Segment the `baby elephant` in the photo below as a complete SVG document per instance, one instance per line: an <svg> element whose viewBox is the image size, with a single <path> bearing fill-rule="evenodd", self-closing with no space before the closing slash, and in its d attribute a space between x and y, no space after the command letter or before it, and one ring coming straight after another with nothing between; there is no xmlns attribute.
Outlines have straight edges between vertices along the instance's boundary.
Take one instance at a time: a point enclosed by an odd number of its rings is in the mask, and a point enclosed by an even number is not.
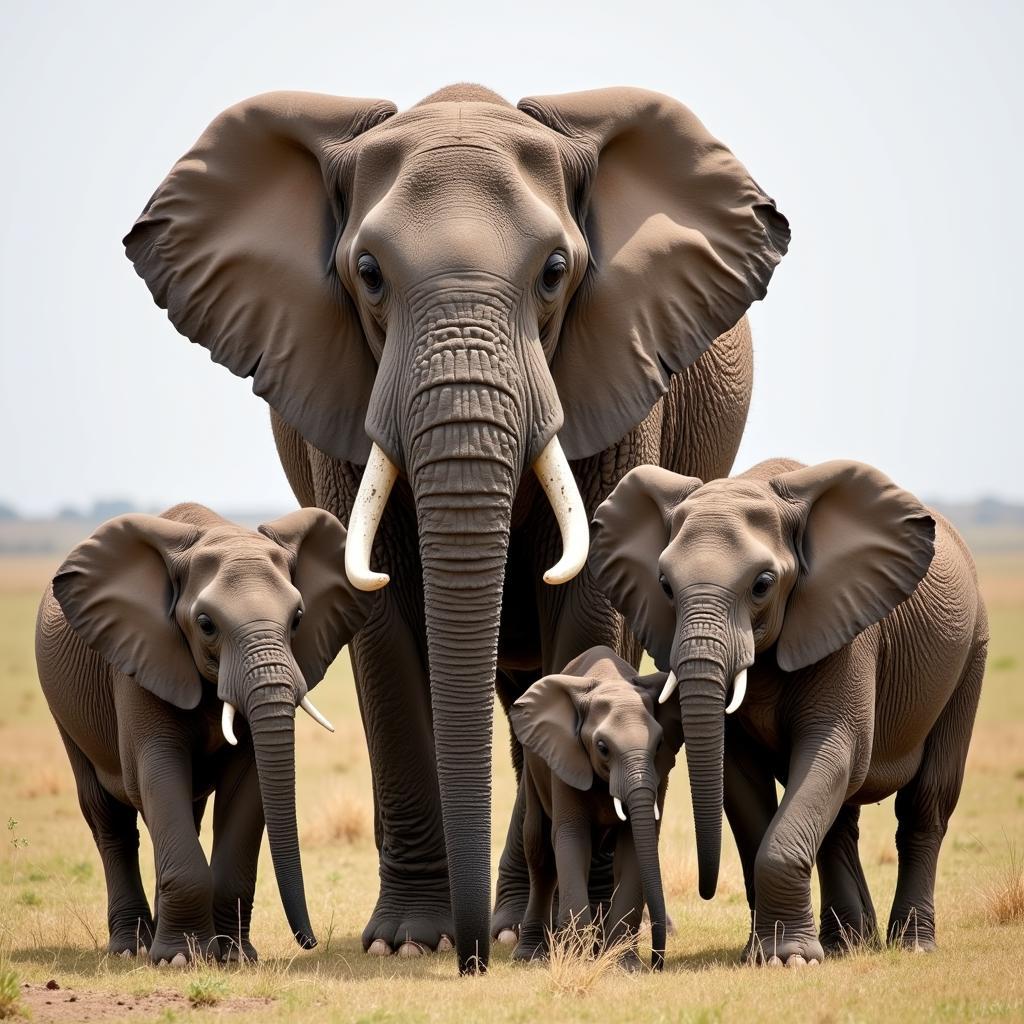
<svg viewBox="0 0 1024 1024"><path fill-rule="evenodd" d="M510 720L525 752L521 785L525 799L524 846L530 874L530 892L515 959L531 959L544 955L556 881L559 901L558 927L591 924L588 877L594 845L612 847L615 889L609 916L611 941L636 934L646 900L651 919L654 969L661 969L664 959L666 916L658 856L658 831L669 772L683 739L677 702L661 706L655 702L667 679L663 672L640 678L636 670L607 647L595 647L573 660L562 673L543 677L510 707ZM628 966L639 964L634 951Z"/></svg>
<svg viewBox="0 0 1024 1024"><path fill-rule="evenodd" d="M192 955L256 956L248 938L259 848L265 821L282 902L293 934L304 949L316 945L306 907L297 836L295 805L294 718L297 704L330 729L305 695L366 619L368 596L351 589L344 572L345 527L320 509L302 509L251 531L232 524L201 505L185 503L158 516L129 514L108 521L68 556L43 598L37 622L36 653L42 688L62 736L76 780L80 805L98 846L108 889L109 952L130 955L147 950L154 963L184 964ZM137 813L141 812L151 834L156 858L155 916L151 915L139 876ZM216 790L212 860L208 866L197 835L207 796Z"/></svg>
<svg viewBox="0 0 1024 1024"><path fill-rule="evenodd" d="M709 899L717 887L723 802L740 853L752 916L748 957L801 965L876 933L876 919L857 851L859 807L896 793L898 880L888 927L889 942L927 950L934 946L934 881L940 845L959 795L984 670L988 630L971 556L951 525L877 470L857 462L835 461L809 467L774 459L732 479L703 482L648 465L629 472L597 512L590 568L660 668L672 672L664 697L678 684L697 837L700 894ZM821 887L821 932L814 929L809 884L816 857ZM776 799L776 778L786 787L781 806Z"/></svg>

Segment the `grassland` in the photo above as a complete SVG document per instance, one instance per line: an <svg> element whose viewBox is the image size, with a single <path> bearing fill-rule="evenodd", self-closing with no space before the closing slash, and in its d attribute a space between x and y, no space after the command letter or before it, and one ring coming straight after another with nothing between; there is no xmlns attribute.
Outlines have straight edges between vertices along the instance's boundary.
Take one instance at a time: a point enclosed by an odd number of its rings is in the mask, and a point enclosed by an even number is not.
<svg viewBox="0 0 1024 1024"><path fill-rule="evenodd" d="M317 703L339 728L331 737L303 718L299 723L299 806L307 890L320 945L312 954L300 954L289 938L265 850L252 935L263 957L257 967L161 969L105 956L105 895L99 859L77 805L71 772L36 681L31 642L36 601L53 563L45 559L0 559L0 1013L26 1007L36 1021L206 1021L437 1021L708 1021L783 1019L806 1021L887 1020L1024 1020L1024 898L1019 875L1024 849L1024 554L985 554L979 563L993 623L990 662L964 788L941 858L937 896L940 951L928 956L889 952L863 952L802 971L742 968L735 964L748 925L738 860L727 836L719 895L709 904L698 898L685 766L678 768L667 805L663 852L669 908L676 924L664 975L631 975L572 962L526 968L510 964L500 949L486 978L456 979L451 954L408 960L367 958L357 939L376 895L376 875L368 767L347 655L342 655L317 693ZM885 919L896 879L892 800L864 809L861 852L879 915ZM495 741L495 866L514 791L501 714ZM143 869L152 888L151 852L144 836Z"/></svg>

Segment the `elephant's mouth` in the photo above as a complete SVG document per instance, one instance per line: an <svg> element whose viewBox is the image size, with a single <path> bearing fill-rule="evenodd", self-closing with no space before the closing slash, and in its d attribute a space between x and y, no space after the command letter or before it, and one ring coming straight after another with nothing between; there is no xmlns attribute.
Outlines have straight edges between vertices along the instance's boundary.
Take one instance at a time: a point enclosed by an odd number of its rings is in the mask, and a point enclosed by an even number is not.
<svg viewBox="0 0 1024 1024"><path fill-rule="evenodd" d="M533 470L553 509L562 539L562 556L542 577L549 585L560 585L574 578L586 563L589 546L589 527L583 502L570 467L557 438L553 436L533 464ZM390 578L387 574L375 572L369 566L370 554L383 511L399 471L380 447L374 443L354 504L348 527L348 539L345 556L345 569L351 584L362 591L375 591L388 584Z"/></svg>

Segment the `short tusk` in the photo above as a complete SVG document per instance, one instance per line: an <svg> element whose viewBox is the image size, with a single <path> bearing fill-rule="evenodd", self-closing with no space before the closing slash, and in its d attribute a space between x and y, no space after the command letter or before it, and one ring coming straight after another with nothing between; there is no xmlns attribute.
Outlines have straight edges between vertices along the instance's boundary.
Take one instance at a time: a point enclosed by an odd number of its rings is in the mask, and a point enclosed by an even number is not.
<svg viewBox="0 0 1024 1024"><path fill-rule="evenodd" d="M743 669L735 678L732 698L728 706L725 710L725 714L731 714L739 708L745 696L747 679L747 669Z"/></svg>
<svg viewBox="0 0 1024 1024"><path fill-rule="evenodd" d="M345 569L349 580L356 589L368 592L378 590L389 582L388 574L373 572L368 565L375 536L385 505L398 473L398 469L374 442L354 503L348 526L345 557Z"/></svg>
<svg viewBox="0 0 1024 1024"><path fill-rule="evenodd" d="M654 817L655 821L660 821L660 811L656 800L654 806Z"/></svg>
<svg viewBox="0 0 1024 1024"><path fill-rule="evenodd" d="M585 565L589 547L589 526L583 502L570 467L556 435L550 440L533 465L534 471L553 509L561 534L563 553L559 561L544 574L544 582L553 585L563 584L575 577Z"/></svg>
<svg viewBox="0 0 1024 1024"><path fill-rule="evenodd" d="M659 698L659 704L664 704L675 690L678 684L678 681L674 672L670 671L665 684Z"/></svg>
<svg viewBox="0 0 1024 1024"><path fill-rule="evenodd" d="M313 705L308 696L304 696L300 702L300 706L312 719L331 733L335 733L335 728L331 722Z"/></svg>
<svg viewBox="0 0 1024 1024"><path fill-rule="evenodd" d="M625 823L627 820L627 816L624 810L620 798L614 796L613 800L616 813L619 819Z"/></svg>
<svg viewBox="0 0 1024 1024"><path fill-rule="evenodd" d="M225 740L232 746L237 745L237 739L234 731L233 724L236 712L235 706L225 700L222 710L222 730Z"/></svg>

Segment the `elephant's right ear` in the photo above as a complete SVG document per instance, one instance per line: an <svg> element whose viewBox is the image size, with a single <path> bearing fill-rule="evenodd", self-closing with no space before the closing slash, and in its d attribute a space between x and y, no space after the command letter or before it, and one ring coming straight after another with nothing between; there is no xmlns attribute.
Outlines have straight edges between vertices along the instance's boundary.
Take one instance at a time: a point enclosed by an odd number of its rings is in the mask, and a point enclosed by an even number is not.
<svg viewBox="0 0 1024 1024"><path fill-rule="evenodd" d="M382 100L342 98L309 93L279 92L255 97L224 111L169 173L124 241L127 255L179 332L210 351L212 358L243 378L253 376L253 389L308 440L334 457L365 463L369 450L364 423L376 369L355 309L339 279L334 255L345 217L337 172L346 144L396 111L394 105Z"/></svg>
<svg viewBox="0 0 1024 1024"><path fill-rule="evenodd" d="M513 730L523 746L541 757L556 775L567 784L584 791L589 790L593 783L593 769L588 755L580 739L580 730L586 709L587 697L594 685L591 680L571 675L553 674L538 680L510 707L509 714Z"/></svg>
<svg viewBox="0 0 1024 1024"><path fill-rule="evenodd" d="M140 685L180 709L191 710L201 699L202 682L188 645L174 617L183 557L200 535L194 526L149 515L130 514L117 517L101 525L92 536L73 550L53 578L53 592L72 628L116 669L135 678Z"/></svg>
<svg viewBox="0 0 1024 1024"><path fill-rule="evenodd" d="M788 222L740 162L685 106L667 96L638 88L612 88L523 99L518 107L558 134L574 216L586 239L590 257L588 271L569 308L550 368L565 412L559 438L568 458L578 459L603 451L643 420L668 387L670 377L693 363L721 334L734 327L754 301L763 298L774 270L787 250L790 237Z"/></svg>
<svg viewBox="0 0 1024 1024"><path fill-rule="evenodd" d="M673 534L673 516L677 507L703 483L698 479L679 475L660 467L644 465L627 473L595 513L589 559L590 570L598 585L618 611L624 615L631 629L662 671L668 671L675 626L675 608L660 585L659 558Z"/></svg>

